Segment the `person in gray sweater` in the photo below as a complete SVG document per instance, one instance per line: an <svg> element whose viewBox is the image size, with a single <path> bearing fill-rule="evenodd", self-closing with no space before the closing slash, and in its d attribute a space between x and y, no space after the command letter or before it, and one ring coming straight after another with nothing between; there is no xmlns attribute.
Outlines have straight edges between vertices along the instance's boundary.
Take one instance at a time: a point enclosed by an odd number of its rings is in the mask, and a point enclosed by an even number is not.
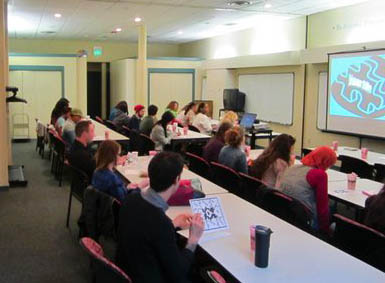
<svg viewBox="0 0 385 283"><path fill-rule="evenodd" d="M155 150L160 151L164 150L166 146L166 148L170 145L172 137L173 137L173 133L167 130L167 125L168 125L174 120L174 116L173 115L170 111L166 111L162 116L160 120L156 123L151 132L150 137L154 142L155 144Z"/></svg>
<svg viewBox="0 0 385 283"><path fill-rule="evenodd" d="M244 132L241 127L237 126L227 131L225 135L225 139L226 145L221 150L219 154L218 161L219 163L231 168L238 172L247 174L248 172L247 160L245 152L240 148L244 142Z"/></svg>

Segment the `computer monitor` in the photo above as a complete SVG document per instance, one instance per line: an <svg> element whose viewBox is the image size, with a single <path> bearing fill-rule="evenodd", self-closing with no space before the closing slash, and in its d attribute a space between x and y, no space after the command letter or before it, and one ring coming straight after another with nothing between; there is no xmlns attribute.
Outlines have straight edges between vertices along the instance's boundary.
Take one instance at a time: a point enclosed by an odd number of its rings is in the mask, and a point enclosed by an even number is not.
<svg viewBox="0 0 385 283"><path fill-rule="evenodd" d="M257 114L249 113L245 113L242 118L240 125L246 129L252 129L254 124L255 119L256 121Z"/></svg>

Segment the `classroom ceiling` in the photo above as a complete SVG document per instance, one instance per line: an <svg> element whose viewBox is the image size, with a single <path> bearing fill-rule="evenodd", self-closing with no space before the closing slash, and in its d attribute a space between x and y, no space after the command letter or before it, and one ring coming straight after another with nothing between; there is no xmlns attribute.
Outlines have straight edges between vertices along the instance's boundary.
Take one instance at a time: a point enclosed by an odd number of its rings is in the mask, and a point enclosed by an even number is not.
<svg viewBox="0 0 385 283"><path fill-rule="evenodd" d="M28 38L100 40L126 41L135 42L137 38L137 32L135 18L140 17L147 26L149 41L154 42L182 43L197 40L251 27L261 22L265 18L280 20L316 13L339 7L365 2L368 0L267 0L233 1L237 2L250 2L249 5L228 5L233 0L9 0L9 12L8 27L10 36L16 38ZM123 29L119 32L112 33L118 28Z"/></svg>

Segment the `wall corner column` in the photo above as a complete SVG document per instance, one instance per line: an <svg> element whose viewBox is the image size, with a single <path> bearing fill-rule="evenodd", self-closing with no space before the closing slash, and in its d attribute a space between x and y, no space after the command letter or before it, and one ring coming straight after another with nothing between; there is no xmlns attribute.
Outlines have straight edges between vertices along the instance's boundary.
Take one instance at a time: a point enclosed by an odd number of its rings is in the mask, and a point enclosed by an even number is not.
<svg viewBox="0 0 385 283"><path fill-rule="evenodd" d="M0 3L0 153L0 187L9 187L8 170L9 154L10 146L9 142L8 123L8 114L6 102L6 98L7 94L5 90L6 86L8 83L8 62L7 29L7 1L1 0Z"/></svg>
<svg viewBox="0 0 385 283"><path fill-rule="evenodd" d="M83 113L83 115L88 115L87 108L87 56L81 56L77 58L77 96L76 107L80 109Z"/></svg>
<svg viewBox="0 0 385 283"><path fill-rule="evenodd" d="M148 87L147 88L148 81L147 72L148 74L147 67L147 29L145 24L138 26L138 56L136 70L137 70L136 75L136 84L135 99L135 103L146 105L148 103L147 99Z"/></svg>

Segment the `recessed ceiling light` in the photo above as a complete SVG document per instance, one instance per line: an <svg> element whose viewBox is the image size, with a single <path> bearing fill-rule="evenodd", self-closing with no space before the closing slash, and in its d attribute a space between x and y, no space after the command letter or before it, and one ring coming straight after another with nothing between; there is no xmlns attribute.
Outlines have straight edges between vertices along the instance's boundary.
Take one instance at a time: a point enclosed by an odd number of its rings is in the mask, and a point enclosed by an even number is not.
<svg viewBox="0 0 385 283"><path fill-rule="evenodd" d="M122 28L116 28L115 31L117 32L121 32L122 30Z"/></svg>
<svg viewBox="0 0 385 283"><path fill-rule="evenodd" d="M60 18L63 16L59 13L55 13L54 16L56 18Z"/></svg>
<svg viewBox="0 0 385 283"><path fill-rule="evenodd" d="M181 31L178 31L178 33L179 35L183 34L183 31L179 30Z"/></svg>
<svg viewBox="0 0 385 283"><path fill-rule="evenodd" d="M136 22L137 22L137 23L142 21L143 20L139 17L137 17L133 20Z"/></svg>
<svg viewBox="0 0 385 283"><path fill-rule="evenodd" d="M268 2L266 2L264 6L264 8L268 9L272 7L272 4Z"/></svg>
<svg viewBox="0 0 385 283"><path fill-rule="evenodd" d="M237 11L235 9L231 9L221 8L217 8L214 10L219 11L230 12Z"/></svg>

